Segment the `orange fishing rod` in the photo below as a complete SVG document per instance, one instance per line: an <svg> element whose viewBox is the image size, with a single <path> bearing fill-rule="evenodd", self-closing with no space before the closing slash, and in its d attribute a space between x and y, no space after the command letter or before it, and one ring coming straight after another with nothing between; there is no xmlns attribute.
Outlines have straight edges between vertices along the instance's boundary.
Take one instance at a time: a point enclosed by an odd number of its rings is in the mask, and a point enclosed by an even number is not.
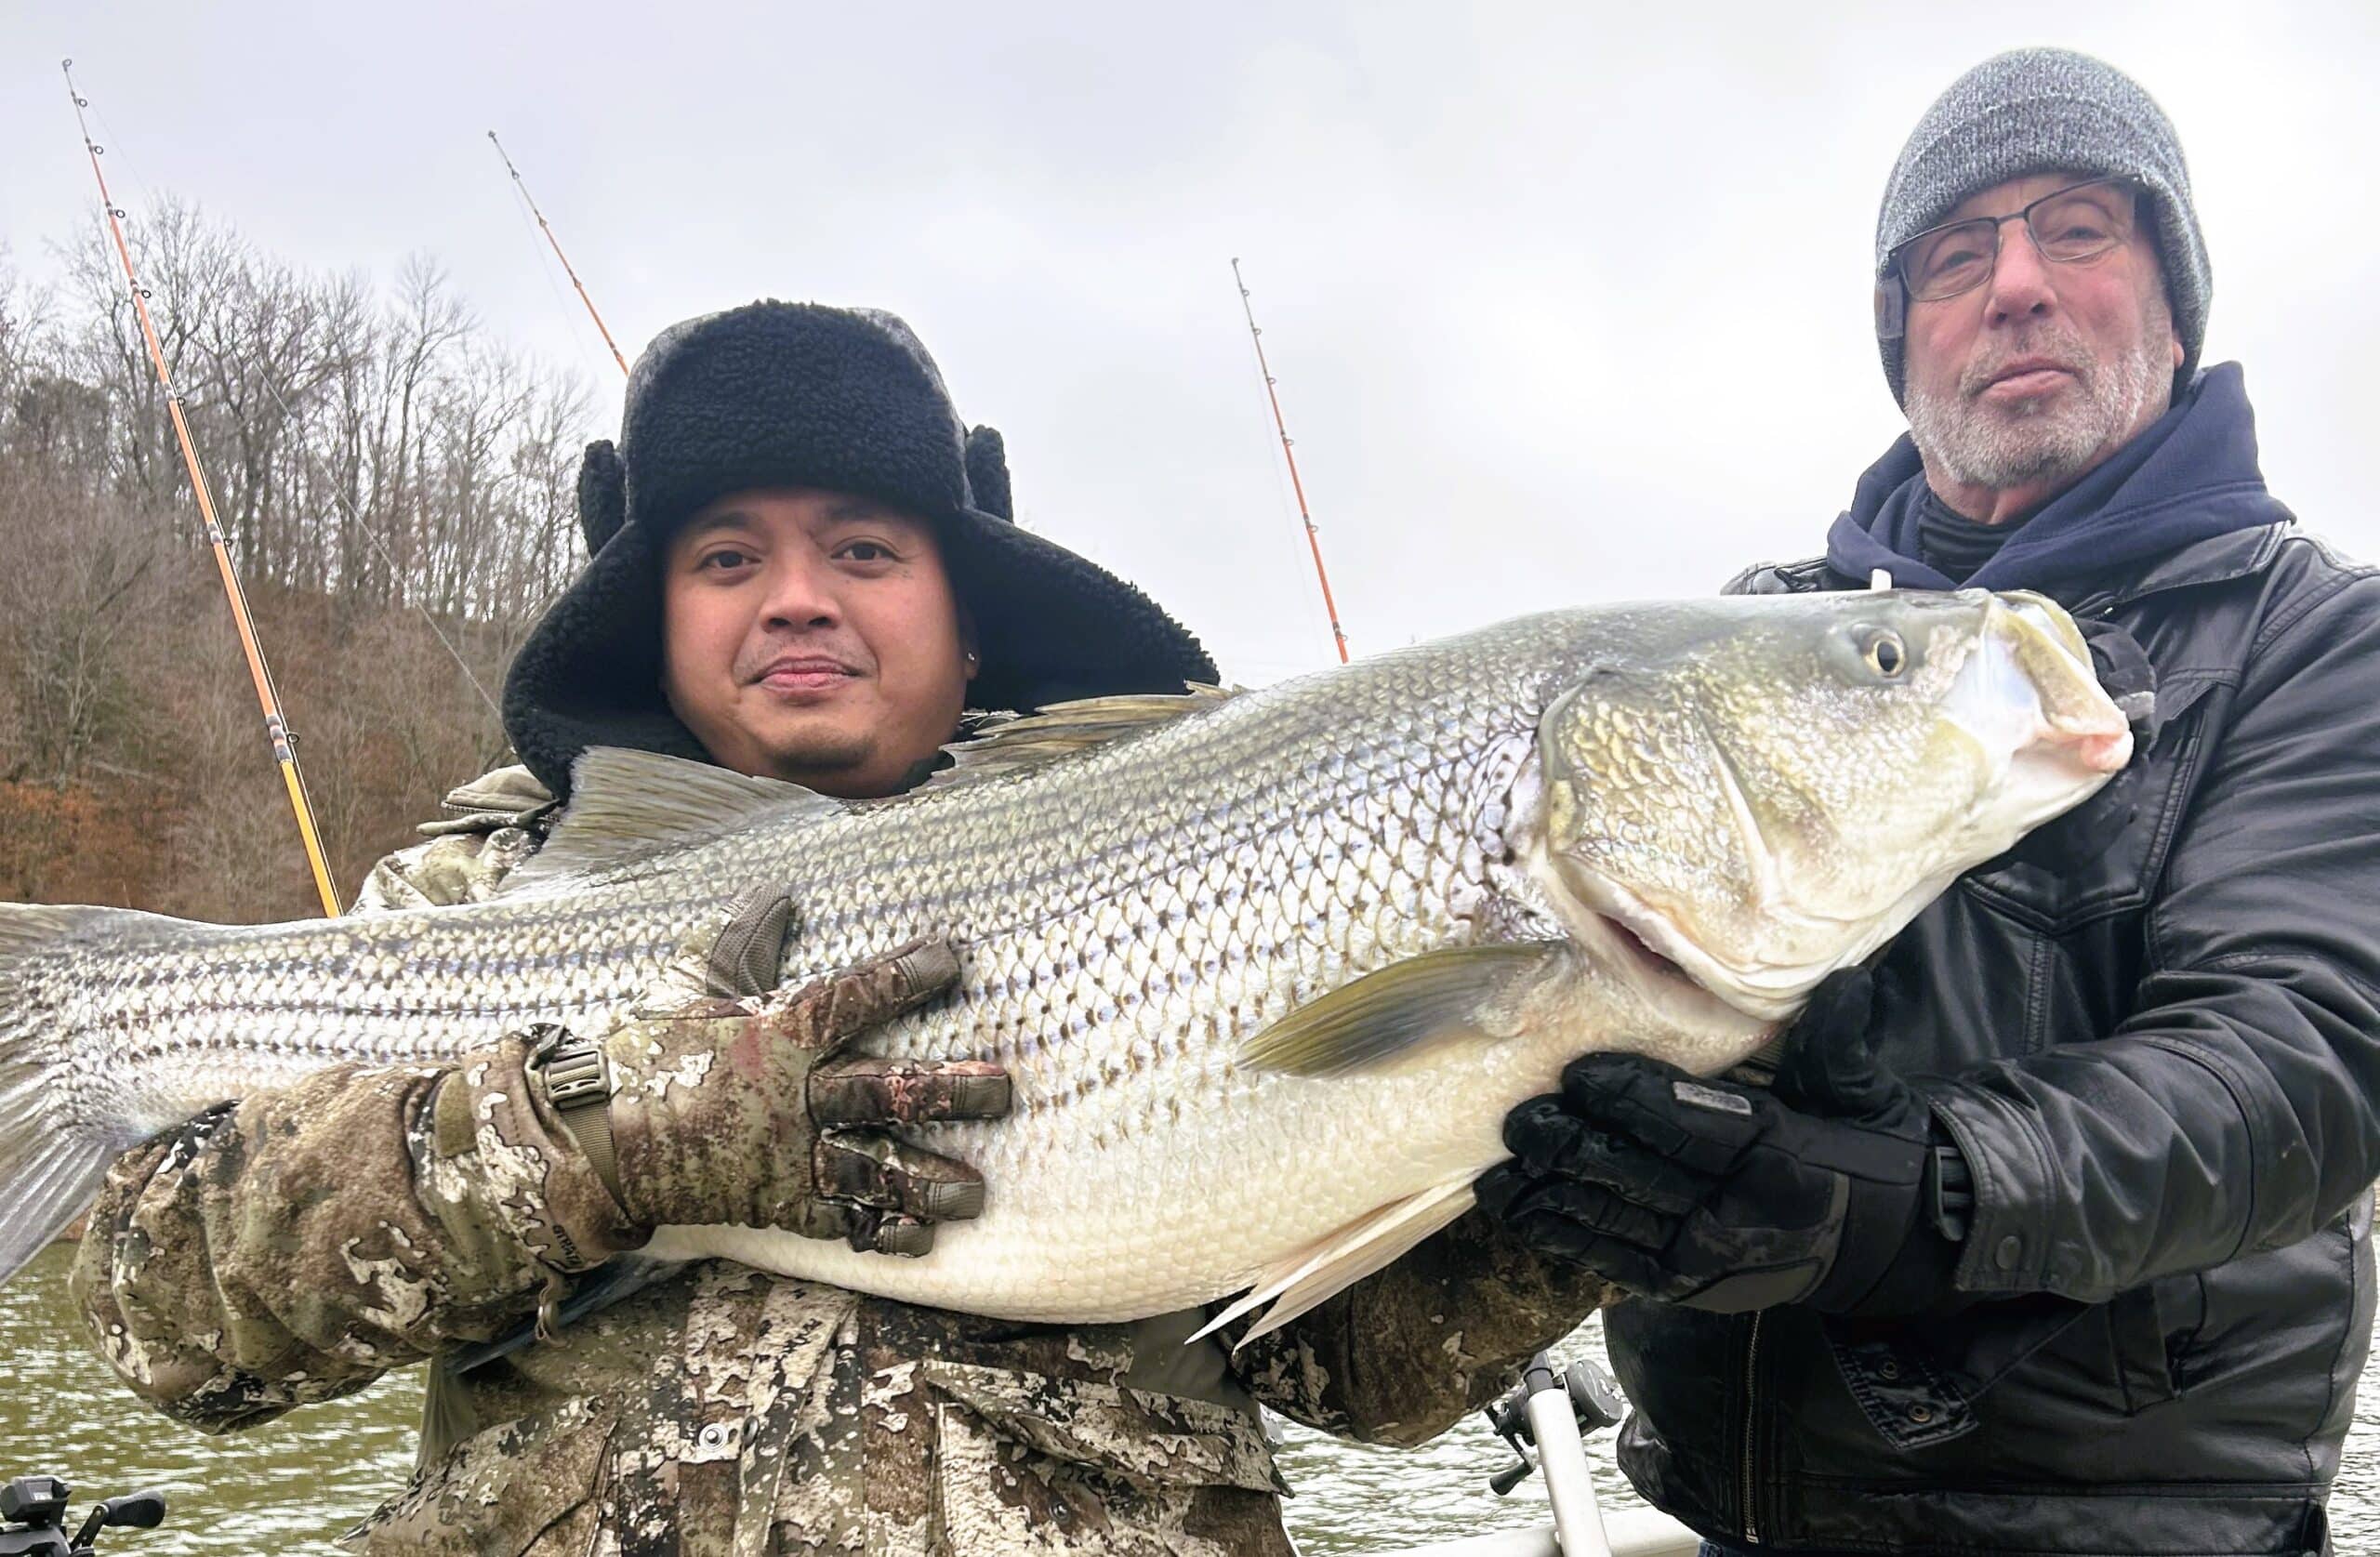
<svg viewBox="0 0 2380 1557"><path fill-rule="evenodd" d="M101 198L103 210L157 378L165 393L167 407L265 720L275 760L280 769L325 916L337 917L341 911L295 752L295 740L286 721L218 521L203 468L184 416L181 397L172 382L147 302L151 292L139 282L121 224L124 212L112 202L99 162L104 149L91 139L85 111L89 105L72 82L71 57L60 63Z"/></svg>
<svg viewBox="0 0 2380 1557"><path fill-rule="evenodd" d="M1253 319L1250 295L1240 273L1238 257L1232 258L1231 263L1282 447L1339 656L1343 664L1349 661L1348 640L1340 620L1319 546L1318 530L1312 518L1294 458L1293 442L1288 433L1276 393L1276 380L1270 373L1261 341L1261 331Z"/></svg>
<svg viewBox="0 0 2380 1557"><path fill-rule="evenodd" d="M570 264L552 230L526 187L525 182L503 148L493 129L486 132L514 182L518 187L553 250L624 375L628 374L628 365L596 308L589 294Z"/></svg>

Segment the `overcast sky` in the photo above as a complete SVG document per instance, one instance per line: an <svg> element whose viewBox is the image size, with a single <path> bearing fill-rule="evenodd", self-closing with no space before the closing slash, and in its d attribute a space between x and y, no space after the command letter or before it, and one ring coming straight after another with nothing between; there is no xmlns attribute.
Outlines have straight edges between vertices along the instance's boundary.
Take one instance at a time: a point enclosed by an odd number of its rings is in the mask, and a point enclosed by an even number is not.
<svg viewBox="0 0 2380 1557"><path fill-rule="evenodd" d="M1707 7L1196 4L1159 19L1118 5L290 5L0 0L0 242L36 277L96 203L57 61L70 54L135 223L160 191L190 196L268 251L304 266L390 274L408 252L430 252L501 337L586 375L595 437L617 429L618 376L528 221L483 133L499 132L627 350L681 317L769 296L892 308L918 327L968 416L1006 431L1023 520L1144 584L1204 635L1231 676L1259 683L1332 657L1228 264L1242 257L1347 627L1358 653L1554 604L1706 592L1744 561L1812 554L1859 471L1901 428L1874 358L1867 282L1875 204L1897 147L1931 99L1962 70L2002 47L2050 42L2096 52L2141 79L2181 128L2216 277L2207 362L2244 361L2273 490L2351 552L2380 556L2380 511L2364 471L2380 421L2373 164L2380 146L2380 5L2049 4Z"/></svg>

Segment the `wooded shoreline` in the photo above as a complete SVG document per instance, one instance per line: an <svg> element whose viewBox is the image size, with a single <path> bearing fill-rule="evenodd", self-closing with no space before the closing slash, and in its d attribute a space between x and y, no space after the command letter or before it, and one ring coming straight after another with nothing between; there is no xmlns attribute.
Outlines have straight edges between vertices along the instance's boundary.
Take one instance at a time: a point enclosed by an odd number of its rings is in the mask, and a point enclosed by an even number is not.
<svg viewBox="0 0 2380 1557"><path fill-rule="evenodd" d="M428 256L413 257L391 280L302 272L263 253L194 206L166 198L128 230L139 270L278 685L342 896L454 786L504 759L501 726L488 703L523 631L577 563L575 475L589 418L580 377L513 353L471 313ZM279 920L320 912L166 414L122 279L96 222L60 251L62 278L36 287L0 252L0 901L105 903L218 920Z"/></svg>

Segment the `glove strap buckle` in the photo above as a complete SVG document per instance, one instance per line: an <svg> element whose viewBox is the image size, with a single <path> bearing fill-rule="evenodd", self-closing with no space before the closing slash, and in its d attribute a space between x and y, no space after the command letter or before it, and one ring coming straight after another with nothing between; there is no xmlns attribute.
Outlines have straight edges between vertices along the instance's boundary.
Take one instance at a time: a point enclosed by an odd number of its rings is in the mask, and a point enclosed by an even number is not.
<svg viewBox="0 0 2380 1557"><path fill-rule="evenodd" d="M584 1040L576 1040L555 1051L545 1066L546 1092L549 1102L561 1113L608 1102L614 1089L606 1058L601 1050Z"/></svg>
<svg viewBox="0 0 2380 1557"><path fill-rule="evenodd" d="M577 1036L560 1025L541 1023L528 1030L533 1045L527 1067L538 1079L545 1101L560 1114L609 1101L614 1089L606 1056L595 1042Z"/></svg>
<svg viewBox="0 0 2380 1557"><path fill-rule="evenodd" d="M554 1024L540 1024L529 1030L534 1046L525 1068L571 1140L577 1145L606 1189L617 1199L621 1194L611 1119L607 1106L615 1088L606 1054L598 1044Z"/></svg>

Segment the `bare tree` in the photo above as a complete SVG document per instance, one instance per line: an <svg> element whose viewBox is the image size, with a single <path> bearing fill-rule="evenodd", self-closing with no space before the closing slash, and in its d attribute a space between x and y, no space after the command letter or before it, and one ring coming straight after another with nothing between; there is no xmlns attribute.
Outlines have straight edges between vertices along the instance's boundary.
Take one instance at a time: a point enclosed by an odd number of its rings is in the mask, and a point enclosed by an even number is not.
<svg viewBox="0 0 2380 1557"><path fill-rule="evenodd" d="M0 763L0 778L61 783L86 775L93 759L123 755L139 736L152 697L140 684L144 669L137 640L166 599L165 561L173 548L152 521L126 506L105 503L38 480L0 481L0 552L11 564L0 570L0 653L15 673L9 678L21 740Z"/></svg>
<svg viewBox="0 0 2380 1557"><path fill-rule="evenodd" d="M137 268L237 568L279 680L336 874L349 886L373 856L402 841L442 790L503 758L505 738L489 700L527 627L576 565L575 478L588 400L578 378L506 351L473 317L432 259L411 257L384 292L361 274L311 275L270 258L190 205L165 200L131 224ZM309 913L313 899L159 388L112 248L96 228L60 252L64 274L54 294L25 289L0 254L0 893L34 891L241 918ZM73 864L75 852L109 859L104 883Z"/></svg>

